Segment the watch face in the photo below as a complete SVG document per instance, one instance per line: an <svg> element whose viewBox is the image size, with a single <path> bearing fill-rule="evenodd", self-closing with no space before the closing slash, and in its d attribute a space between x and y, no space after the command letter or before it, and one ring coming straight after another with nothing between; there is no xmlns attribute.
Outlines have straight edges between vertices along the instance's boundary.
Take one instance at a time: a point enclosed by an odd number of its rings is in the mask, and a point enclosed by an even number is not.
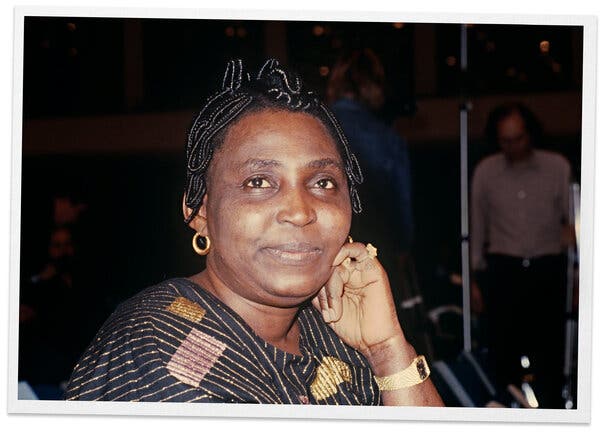
<svg viewBox="0 0 600 433"><path fill-rule="evenodd" d="M421 380L425 380L428 376L428 373L426 365L423 359L419 359L416 364L417 370L419 374Z"/></svg>

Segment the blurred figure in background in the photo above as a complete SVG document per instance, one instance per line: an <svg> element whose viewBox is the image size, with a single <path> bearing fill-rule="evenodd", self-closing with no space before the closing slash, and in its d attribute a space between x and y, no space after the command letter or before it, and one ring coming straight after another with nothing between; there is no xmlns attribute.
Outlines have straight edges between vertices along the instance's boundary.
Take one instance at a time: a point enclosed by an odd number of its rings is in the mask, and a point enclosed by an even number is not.
<svg viewBox="0 0 600 433"><path fill-rule="evenodd" d="M80 290L80 276L77 250L74 239L74 228L87 205L80 203L74 203L69 197L60 195L53 198L52 224L47 243L47 255L38 272L31 276L22 280L20 295L19 340L19 380L28 382L40 399L61 399L63 392L61 388L68 379L77 358L93 334L86 330L89 325L95 326L93 308L88 303L88 294Z"/></svg>
<svg viewBox="0 0 600 433"><path fill-rule="evenodd" d="M534 389L541 408L565 408L561 396L563 374L566 273L567 263L565 253L573 229L568 225L570 166L565 158L555 153L537 149L541 139L541 126L532 112L522 104L505 104L491 111L486 129L488 140L500 148L500 152L486 158L477 165L473 176L471 194L471 262L475 276L472 291L473 310L477 313L486 313L488 323L490 359L497 383L501 386L522 383L523 368L534 373Z"/></svg>
<svg viewBox="0 0 600 433"><path fill-rule="evenodd" d="M68 378L70 370L76 361L77 351L71 346L78 329L72 329L72 321L78 314L74 284L73 265L75 250L70 229L66 227L58 227L51 231L48 247L48 260L39 273L22 283L20 305L19 380L26 380L40 397L60 398L60 383Z"/></svg>
<svg viewBox="0 0 600 433"><path fill-rule="evenodd" d="M406 276L403 270L407 268L407 259L411 246L413 235L413 211L412 206L410 165L406 141L391 128L378 115L385 102L385 72L380 60L372 50L367 48L352 51L346 55L340 57L332 69L327 89L327 98L361 164L365 180L364 186L369 190L362 195L367 201L364 206L365 211L353 220L352 235L360 239L374 239L381 251L380 258L388 273L398 308L400 301L413 296L409 293L403 293L406 285Z"/></svg>

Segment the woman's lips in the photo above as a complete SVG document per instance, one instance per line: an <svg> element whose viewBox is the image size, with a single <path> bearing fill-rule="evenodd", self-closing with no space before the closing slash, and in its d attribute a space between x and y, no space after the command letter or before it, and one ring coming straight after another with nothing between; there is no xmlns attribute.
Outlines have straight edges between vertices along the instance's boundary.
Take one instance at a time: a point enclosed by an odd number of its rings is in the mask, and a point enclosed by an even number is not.
<svg viewBox="0 0 600 433"><path fill-rule="evenodd" d="M322 250L320 248L308 243L296 242L289 243L281 244L263 248L263 251L282 264L296 266L302 266L310 263L314 261L322 254Z"/></svg>

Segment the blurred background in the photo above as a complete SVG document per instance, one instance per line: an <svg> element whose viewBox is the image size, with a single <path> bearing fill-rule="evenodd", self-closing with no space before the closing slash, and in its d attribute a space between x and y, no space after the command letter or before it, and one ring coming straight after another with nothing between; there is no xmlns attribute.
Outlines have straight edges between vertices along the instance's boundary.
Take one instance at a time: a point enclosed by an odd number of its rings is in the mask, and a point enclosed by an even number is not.
<svg viewBox="0 0 600 433"><path fill-rule="evenodd" d="M23 151L21 231L19 379L28 383L37 398L61 398L60 390L87 344L118 303L144 288L167 278L200 272L204 263L191 249L192 232L182 221L181 202L185 177L184 148L188 126L208 95L218 87L227 59L242 58L255 70L270 56L299 71L308 86L324 96L335 61L348 50L370 48L379 58L385 70L385 102L378 112L379 117L404 140L408 154L413 226L410 243L403 250L395 296L403 326L419 350L437 364L435 380L448 406L488 405L491 400L514 408L528 406L520 394L503 396L476 369L486 367L485 333L476 314L471 317L474 363L464 361L461 246L460 110L468 100L469 179L477 162L498 149L484 138L485 121L492 108L509 100L526 104L540 120L546 136L541 147L560 153L570 162L574 183L580 179L583 27L575 26L396 23L260 21L57 17L26 17L24 39ZM465 30L469 67L461 71L461 29ZM450 370L472 399L462 397L445 369ZM568 377L576 370L576 362L570 368ZM567 319L576 320L576 311Z"/></svg>

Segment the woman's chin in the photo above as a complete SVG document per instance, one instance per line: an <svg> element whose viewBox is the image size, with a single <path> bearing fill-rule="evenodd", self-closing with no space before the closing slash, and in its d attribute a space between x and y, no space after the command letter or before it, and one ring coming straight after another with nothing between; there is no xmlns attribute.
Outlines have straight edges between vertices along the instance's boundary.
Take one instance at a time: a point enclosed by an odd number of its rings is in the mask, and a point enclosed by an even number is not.
<svg viewBox="0 0 600 433"><path fill-rule="evenodd" d="M306 278L306 276L295 278L290 276L280 279L274 278L269 281L270 290L268 290L273 300L278 306L289 307L296 307L309 300L316 295L323 285L325 281L324 279L322 283L314 278Z"/></svg>

